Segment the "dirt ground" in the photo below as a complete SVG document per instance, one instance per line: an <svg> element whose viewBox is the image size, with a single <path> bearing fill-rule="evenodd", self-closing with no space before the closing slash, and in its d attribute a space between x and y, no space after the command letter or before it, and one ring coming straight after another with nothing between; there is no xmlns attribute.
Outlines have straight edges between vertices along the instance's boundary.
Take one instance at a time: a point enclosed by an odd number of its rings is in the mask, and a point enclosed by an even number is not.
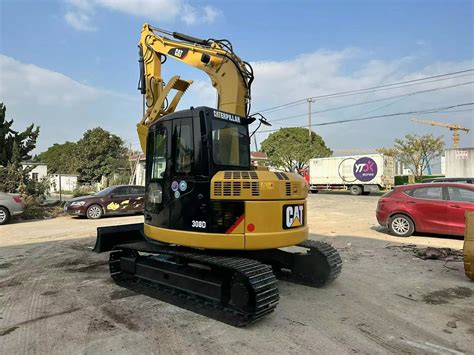
<svg viewBox="0 0 474 355"><path fill-rule="evenodd" d="M237 328L146 296L116 286L108 276L107 255L91 253L96 226L141 222L142 216L107 218L97 221L64 217L42 221L15 223L0 227L0 354L25 353L49 354L94 353L136 354L151 353L294 353L435 353L450 354L473 353L474 324L473 285L464 275L461 262L416 259L408 245L462 248L462 238L419 236L403 239L390 236L377 226L374 213L378 197L318 194L309 196L309 219L311 238L331 242L341 253L344 263L342 274L335 282L322 290L284 282L280 283L281 300L275 312L257 323L246 328Z"/></svg>

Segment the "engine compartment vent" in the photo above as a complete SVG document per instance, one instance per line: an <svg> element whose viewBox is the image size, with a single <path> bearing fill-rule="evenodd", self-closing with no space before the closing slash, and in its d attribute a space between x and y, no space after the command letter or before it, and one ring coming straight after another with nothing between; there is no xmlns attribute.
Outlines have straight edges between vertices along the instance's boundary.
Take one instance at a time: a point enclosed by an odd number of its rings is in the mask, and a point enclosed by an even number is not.
<svg viewBox="0 0 474 355"><path fill-rule="evenodd" d="M249 179L254 180L258 180L258 174L254 171L225 171L224 174L224 178L225 180L236 179L245 179L245 180Z"/></svg>
<svg viewBox="0 0 474 355"><path fill-rule="evenodd" d="M285 188L286 196L299 195L300 193L300 184L297 182L286 182L285 184Z"/></svg>
<svg viewBox="0 0 474 355"><path fill-rule="evenodd" d="M289 178L286 173L280 172L274 172L274 173L280 181L281 180L289 180Z"/></svg>

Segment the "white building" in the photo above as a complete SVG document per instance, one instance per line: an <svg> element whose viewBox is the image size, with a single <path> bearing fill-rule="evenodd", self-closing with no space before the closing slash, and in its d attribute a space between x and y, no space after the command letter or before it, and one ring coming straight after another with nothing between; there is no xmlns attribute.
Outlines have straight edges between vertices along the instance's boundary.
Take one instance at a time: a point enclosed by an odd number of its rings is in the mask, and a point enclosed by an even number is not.
<svg viewBox="0 0 474 355"><path fill-rule="evenodd" d="M29 177L34 181L40 181L47 177L48 173L47 172L47 164L28 162L23 162L21 164L23 168L30 167L34 168L29 172Z"/></svg>
<svg viewBox="0 0 474 355"><path fill-rule="evenodd" d="M55 193L59 193L60 188L62 192L67 191L73 191L77 186L78 181L78 177L77 175L65 174L52 174L50 177L50 192Z"/></svg>
<svg viewBox="0 0 474 355"><path fill-rule="evenodd" d="M146 157L142 152L138 155L130 157L130 161L132 168L132 176L130 182L130 184L134 185L138 185L145 186L145 182L146 176L145 178L146 162Z"/></svg>
<svg viewBox="0 0 474 355"><path fill-rule="evenodd" d="M474 147L468 147L466 148L454 148L445 150L445 177L474 177Z"/></svg>

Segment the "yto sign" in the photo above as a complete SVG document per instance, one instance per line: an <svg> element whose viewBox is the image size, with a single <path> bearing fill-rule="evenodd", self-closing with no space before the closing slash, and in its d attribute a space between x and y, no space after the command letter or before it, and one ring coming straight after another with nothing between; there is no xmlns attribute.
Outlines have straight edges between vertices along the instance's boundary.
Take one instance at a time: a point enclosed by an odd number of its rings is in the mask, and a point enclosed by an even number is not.
<svg viewBox="0 0 474 355"><path fill-rule="evenodd" d="M370 181L376 177L377 173L377 166L376 162L372 159L368 157L359 158L354 164L353 169L354 176L358 181L366 182Z"/></svg>

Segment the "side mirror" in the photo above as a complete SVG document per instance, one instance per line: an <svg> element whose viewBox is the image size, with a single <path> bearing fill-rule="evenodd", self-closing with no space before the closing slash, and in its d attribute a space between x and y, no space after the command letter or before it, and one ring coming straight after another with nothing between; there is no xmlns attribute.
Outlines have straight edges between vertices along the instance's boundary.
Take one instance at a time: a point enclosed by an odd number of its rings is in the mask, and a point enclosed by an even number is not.
<svg viewBox="0 0 474 355"><path fill-rule="evenodd" d="M111 198L113 198L115 195L113 193L108 196Z"/></svg>

